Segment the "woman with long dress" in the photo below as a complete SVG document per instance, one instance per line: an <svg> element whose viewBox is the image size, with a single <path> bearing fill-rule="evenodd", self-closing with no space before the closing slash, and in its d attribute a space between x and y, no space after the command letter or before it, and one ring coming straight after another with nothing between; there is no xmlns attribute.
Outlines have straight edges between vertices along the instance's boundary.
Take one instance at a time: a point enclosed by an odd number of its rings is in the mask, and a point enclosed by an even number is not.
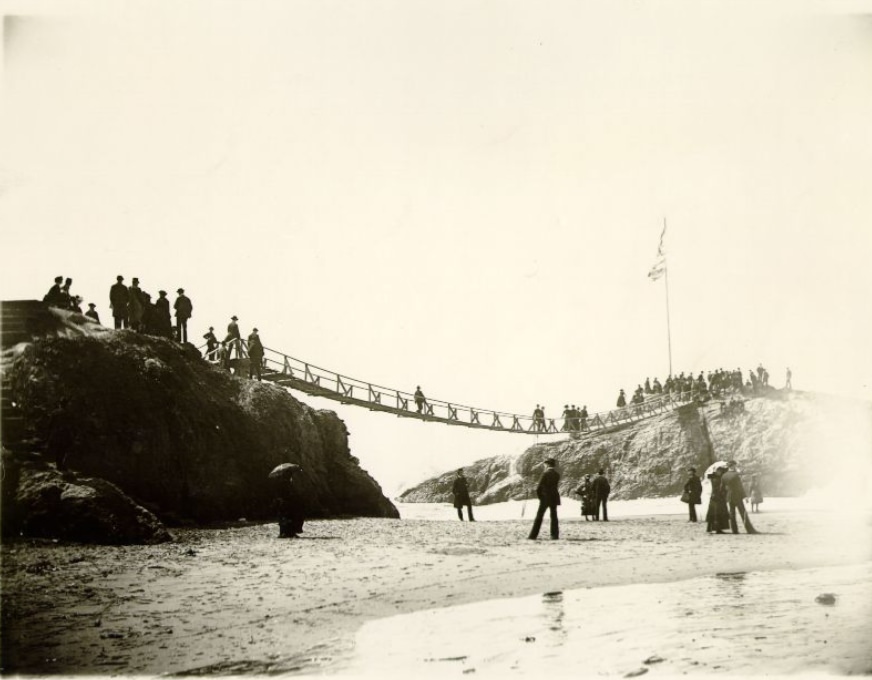
<svg viewBox="0 0 872 680"><path fill-rule="evenodd" d="M724 530L729 528L729 512L727 507L726 492L722 487L721 480L726 467L719 467L712 473L708 475L711 485L711 493L706 518L707 524L706 533L712 533L723 534Z"/></svg>

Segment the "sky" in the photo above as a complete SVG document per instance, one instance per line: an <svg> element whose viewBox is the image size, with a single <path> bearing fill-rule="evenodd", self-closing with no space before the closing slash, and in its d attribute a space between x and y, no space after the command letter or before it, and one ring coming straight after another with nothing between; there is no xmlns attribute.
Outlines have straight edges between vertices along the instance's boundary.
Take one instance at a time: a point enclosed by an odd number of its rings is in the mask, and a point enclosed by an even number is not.
<svg viewBox="0 0 872 680"><path fill-rule="evenodd" d="M185 289L195 305L190 334L198 339L211 324L220 332L235 313L244 334L257 325L266 347L361 380L482 408L529 414L538 402L556 417L568 402L602 411L647 378L674 372L766 366L779 388L789 365L795 388L872 399L872 323L869 312L872 244L872 2L667 2L340 0L170 3L4 2L0 140L0 293L3 299L39 298L60 274L108 320L108 290L117 275L138 276L145 291ZM297 394L304 403L336 411L349 427L352 452L390 495L431 475L495 454L518 455L537 438L416 422ZM668 281L668 327L666 280L649 281L664 223Z"/></svg>

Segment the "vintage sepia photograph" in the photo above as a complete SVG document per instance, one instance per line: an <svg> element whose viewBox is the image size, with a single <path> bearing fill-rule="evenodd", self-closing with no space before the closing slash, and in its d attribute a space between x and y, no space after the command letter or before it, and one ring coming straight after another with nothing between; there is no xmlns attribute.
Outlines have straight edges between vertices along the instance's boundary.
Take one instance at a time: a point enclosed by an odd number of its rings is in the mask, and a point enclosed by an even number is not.
<svg viewBox="0 0 872 680"><path fill-rule="evenodd" d="M0 674L15 677L271 676L372 678L829 677L872 674L872 4L857 0L545 0L0 0L0 529Z"/></svg>

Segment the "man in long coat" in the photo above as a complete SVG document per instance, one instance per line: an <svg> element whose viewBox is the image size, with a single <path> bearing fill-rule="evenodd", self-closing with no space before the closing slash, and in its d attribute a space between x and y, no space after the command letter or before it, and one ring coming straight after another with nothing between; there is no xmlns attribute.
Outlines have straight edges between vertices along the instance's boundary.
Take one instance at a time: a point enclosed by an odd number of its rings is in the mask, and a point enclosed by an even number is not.
<svg viewBox="0 0 872 680"><path fill-rule="evenodd" d="M688 468L688 478L684 486L684 492L688 495L689 517L688 521L693 522L698 521L695 505L701 504L702 486L701 482L694 467Z"/></svg>
<svg viewBox="0 0 872 680"><path fill-rule="evenodd" d="M181 343L187 342L187 321L192 317L192 302L184 293L184 289L180 288L177 291L178 296L174 303L174 307L176 319L177 341Z"/></svg>
<svg viewBox="0 0 872 680"><path fill-rule="evenodd" d="M467 510L468 518L470 522L475 521L473 516L471 500L466 479L462 468L458 470L452 488L452 492L454 496L454 506L457 510L458 518L463 521L462 507L466 506Z"/></svg>
<svg viewBox="0 0 872 680"><path fill-rule="evenodd" d="M166 291L160 289L159 298L154 302L156 330L158 335L169 338L172 337L172 323L170 313L169 302Z"/></svg>
<svg viewBox="0 0 872 680"><path fill-rule="evenodd" d="M129 293L127 288L123 283L124 277L119 274L116 278L116 283L111 286L110 291L110 305L114 320L114 325L115 329L120 329L127 328L129 324L128 319L128 307Z"/></svg>
<svg viewBox="0 0 872 680"><path fill-rule="evenodd" d="M607 508L607 502L610 492L610 484L604 475L604 471L600 469L597 477L593 480L592 485L594 496L594 521L599 520L600 510L602 506L603 521L608 521Z"/></svg>
<svg viewBox="0 0 872 680"><path fill-rule="evenodd" d="M559 536L559 530L557 508L561 503L558 486L560 476L556 469L556 461L553 457L545 461L546 468L541 477L537 487L537 496L539 500L539 505L532 529L528 538L536 541L547 508L550 512L550 534L552 540L557 540Z"/></svg>
<svg viewBox="0 0 872 680"><path fill-rule="evenodd" d="M745 529L748 534L757 533L751 524L744 506L743 500L746 495L741 479L737 471L737 464L735 460L728 461L728 468L721 478L721 487L727 503L729 511L729 520L731 531L735 534L739 533L736 515L737 508Z"/></svg>
<svg viewBox="0 0 872 680"><path fill-rule="evenodd" d="M238 324L238 318L234 314L227 328L227 335L225 338L224 342L228 344L228 357L229 359L229 354L235 347L237 359L241 357L241 336Z"/></svg>
<svg viewBox="0 0 872 680"><path fill-rule="evenodd" d="M264 349L258 333L258 329L254 328L252 332L248 337L249 369L249 379L256 377L258 381L262 381L262 368L264 353Z"/></svg>

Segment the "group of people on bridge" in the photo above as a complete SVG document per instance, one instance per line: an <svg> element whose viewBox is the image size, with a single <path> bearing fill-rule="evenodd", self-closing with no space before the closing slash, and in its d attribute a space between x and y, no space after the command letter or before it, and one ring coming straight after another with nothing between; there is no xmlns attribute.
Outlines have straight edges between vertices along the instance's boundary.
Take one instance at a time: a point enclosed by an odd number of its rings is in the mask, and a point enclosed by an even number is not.
<svg viewBox="0 0 872 680"><path fill-rule="evenodd" d="M220 342L214 332L214 327L210 326L208 331L203 337L206 341L206 358L228 370L232 368L232 354L235 353L235 359L245 358L243 348L247 352L249 363L249 378L261 381L265 362L265 350L257 327L253 328L246 341L242 340L237 316L233 315L227 327L227 334Z"/></svg>

